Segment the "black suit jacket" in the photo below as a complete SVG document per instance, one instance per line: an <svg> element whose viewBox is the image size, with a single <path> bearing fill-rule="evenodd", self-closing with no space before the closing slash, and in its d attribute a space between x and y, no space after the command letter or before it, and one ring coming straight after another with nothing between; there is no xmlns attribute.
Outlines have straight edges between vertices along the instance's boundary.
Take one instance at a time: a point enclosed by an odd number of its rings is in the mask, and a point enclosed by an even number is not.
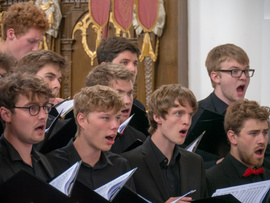
<svg viewBox="0 0 270 203"><path fill-rule="evenodd" d="M138 167L137 171L133 174L133 178L135 185L137 193L149 200L156 203L163 203L170 198L169 192L161 171L160 166L156 159L155 155L151 148L150 137L148 137L146 141L140 146L129 152L122 154L125 158L129 160L131 168ZM180 149L180 180L181 196L191 190L196 189L196 192L190 195L193 198L198 199L202 198L206 196L206 179L205 172L203 164L201 157L193 153L187 151L183 149Z"/></svg>
<svg viewBox="0 0 270 203"><path fill-rule="evenodd" d="M194 115L192 118L192 123L189 129L189 132L191 132L191 131L197 122L204 110L205 109L206 109L210 111L215 112L217 113L215 107L214 103L211 97L211 93L209 96L202 100L198 102L198 110Z"/></svg>
<svg viewBox="0 0 270 203"><path fill-rule="evenodd" d="M201 116L205 108L206 109L213 112L218 113L211 95L215 93L211 93L209 96L202 100L198 102L199 107L198 110L192 118L192 122L187 135L186 141L182 147L184 147L188 145L190 143L187 143L188 137ZM211 166L215 165L216 161L221 158L220 155L210 153L204 150L197 149L196 152L198 154L202 157L205 163L205 167L208 168L213 167ZM223 154L226 154L229 150L229 146L227 140L228 139L225 139L222 145L224 149L225 149ZM200 147L201 146L197 147L200 148Z"/></svg>
<svg viewBox="0 0 270 203"><path fill-rule="evenodd" d="M228 154L221 163L218 164L207 170L206 169L207 182L208 190L209 194L210 194L214 193L216 189L245 184L266 180L270 179L270 170L269 170L265 168L265 173L263 174L256 175L252 175L248 177L242 177L245 171L248 167L245 166L238 161L229 154Z"/></svg>

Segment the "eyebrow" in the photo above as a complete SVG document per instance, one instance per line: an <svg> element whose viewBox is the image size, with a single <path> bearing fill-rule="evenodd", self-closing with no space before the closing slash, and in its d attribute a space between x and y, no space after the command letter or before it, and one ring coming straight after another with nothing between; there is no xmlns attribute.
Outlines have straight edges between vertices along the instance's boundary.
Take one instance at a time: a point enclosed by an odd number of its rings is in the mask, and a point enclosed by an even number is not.
<svg viewBox="0 0 270 203"><path fill-rule="evenodd" d="M233 66L231 67L229 68L231 69L241 69L239 67ZM250 66L246 66L245 69L250 69Z"/></svg>

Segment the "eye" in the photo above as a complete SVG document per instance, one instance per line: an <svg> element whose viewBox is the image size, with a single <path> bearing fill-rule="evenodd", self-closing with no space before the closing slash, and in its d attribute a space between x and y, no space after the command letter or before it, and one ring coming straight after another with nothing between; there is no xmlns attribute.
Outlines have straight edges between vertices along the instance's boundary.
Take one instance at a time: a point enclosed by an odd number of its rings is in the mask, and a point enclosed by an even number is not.
<svg viewBox="0 0 270 203"><path fill-rule="evenodd" d="M46 76L44 77L49 80L53 80L53 76L48 75Z"/></svg>
<svg viewBox="0 0 270 203"><path fill-rule="evenodd" d="M241 73L241 70L237 69L233 69L232 72L232 74L237 74L235 75L239 74L240 71Z"/></svg>
<svg viewBox="0 0 270 203"><path fill-rule="evenodd" d="M121 115L120 117L120 115L116 117L116 119L119 123L120 121Z"/></svg>
<svg viewBox="0 0 270 203"><path fill-rule="evenodd" d="M119 90L118 93L122 95L124 94L124 92Z"/></svg>
<svg viewBox="0 0 270 203"><path fill-rule="evenodd" d="M137 67L138 66L138 62L134 62L134 66Z"/></svg>
<svg viewBox="0 0 270 203"><path fill-rule="evenodd" d="M128 61L122 61L121 64L125 66L128 65Z"/></svg>
<svg viewBox="0 0 270 203"><path fill-rule="evenodd" d="M263 130L263 134L264 136L268 135L268 130L264 131Z"/></svg>
<svg viewBox="0 0 270 203"><path fill-rule="evenodd" d="M29 39L27 40L29 44L36 44L40 42L38 41L39 40Z"/></svg>
<svg viewBox="0 0 270 203"><path fill-rule="evenodd" d="M109 120L109 117L103 116L105 117L102 117L103 120Z"/></svg>
<svg viewBox="0 0 270 203"><path fill-rule="evenodd" d="M183 114L183 112L181 111L177 111L175 114L178 116L182 116Z"/></svg>
<svg viewBox="0 0 270 203"><path fill-rule="evenodd" d="M127 96L132 96L133 95L133 91L131 91L127 93L129 95Z"/></svg>
<svg viewBox="0 0 270 203"><path fill-rule="evenodd" d="M249 135L254 136L258 135L257 134L255 131L251 131L249 134Z"/></svg>

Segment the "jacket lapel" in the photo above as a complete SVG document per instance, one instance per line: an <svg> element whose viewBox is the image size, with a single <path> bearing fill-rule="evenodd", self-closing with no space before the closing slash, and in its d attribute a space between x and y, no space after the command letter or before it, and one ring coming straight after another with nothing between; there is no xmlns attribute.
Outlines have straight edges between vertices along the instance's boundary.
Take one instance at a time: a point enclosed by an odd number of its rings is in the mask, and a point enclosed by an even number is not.
<svg viewBox="0 0 270 203"><path fill-rule="evenodd" d="M152 150L151 147L149 140L150 140L150 136L145 142L142 149L142 153L146 156L144 156L144 160L152 176L154 183L155 181L156 186L158 189L164 200L168 200L167 199L169 196L169 192L166 186L166 183L163 177L162 171L161 171L159 163L156 162L156 158L155 155Z"/></svg>

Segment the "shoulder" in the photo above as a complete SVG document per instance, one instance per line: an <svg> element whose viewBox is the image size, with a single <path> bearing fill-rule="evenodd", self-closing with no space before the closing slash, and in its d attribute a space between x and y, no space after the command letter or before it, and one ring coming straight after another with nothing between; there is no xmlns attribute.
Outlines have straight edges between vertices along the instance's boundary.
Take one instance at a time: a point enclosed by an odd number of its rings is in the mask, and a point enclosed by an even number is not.
<svg viewBox="0 0 270 203"><path fill-rule="evenodd" d="M225 170L229 168L232 169L234 168L230 166L230 162L231 163L230 159L226 156L223 160L223 161L218 164L215 165L206 170L206 174L207 178L211 180L212 179L218 178L217 177L217 175L221 175L224 174Z"/></svg>
<svg viewBox="0 0 270 203"><path fill-rule="evenodd" d="M145 150L143 150L145 142L144 144L143 142L143 144L129 151L122 154L121 155L128 160L131 165L133 165L133 163L136 163L141 161L141 159L142 161L144 156L145 158L145 154L141 153Z"/></svg>
<svg viewBox="0 0 270 203"><path fill-rule="evenodd" d="M192 161L197 160L195 161L200 161L201 163L202 159L201 156L197 154L186 150L180 147L179 148L179 149L181 156L182 159L191 159Z"/></svg>
<svg viewBox="0 0 270 203"><path fill-rule="evenodd" d="M69 163L69 153L72 153L73 150L72 150L70 145L68 145L64 147L59 149L54 150L49 153L45 155L49 161L52 165L52 166L57 165L61 162L65 162Z"/></svg>
<svg viewBox="0 0 270 203"><path fill-rule="evenodd" d="M204 107L206 105L210 105L208 104L212 103L212 101L211 96L212 92L209 96L202 100L198 101L199 107Z"/></svg>
<svg viewBox="0 0 270 203"><path fill-rule="evenodd" d="M105 153L104 151L104 155L113 163L128 163L128 160L122 156L118 154L114 153L110 151L106 151Z"/></svg>
<svg viewBox="0 0 270 203"><path fill-rule="evenodd" d="M145 107L144 106L139 100L135 99L133 101L133 105L137 106L139 108L143 111L145 112Z"/></svg>
<svg viewBox="0 0 270 203"><path fill-rule="evenodd" d="M141 139L143 142L146 138L146 134L145 136L144 134L133 127L129 125L127 125L126 130L125 128L124 134L130 134L127 136L131 135L135 136L137 138Z"/></svg>
<svg viewBox="0 0 270 203"><path fill-rule="evenodd" d="M116 166L119 169L121 169L125 171L130 170L130 165L128 160L122 156L109 151L105 151L107 152L103 152L106 157L112 164L112 166Z"/></svg>

